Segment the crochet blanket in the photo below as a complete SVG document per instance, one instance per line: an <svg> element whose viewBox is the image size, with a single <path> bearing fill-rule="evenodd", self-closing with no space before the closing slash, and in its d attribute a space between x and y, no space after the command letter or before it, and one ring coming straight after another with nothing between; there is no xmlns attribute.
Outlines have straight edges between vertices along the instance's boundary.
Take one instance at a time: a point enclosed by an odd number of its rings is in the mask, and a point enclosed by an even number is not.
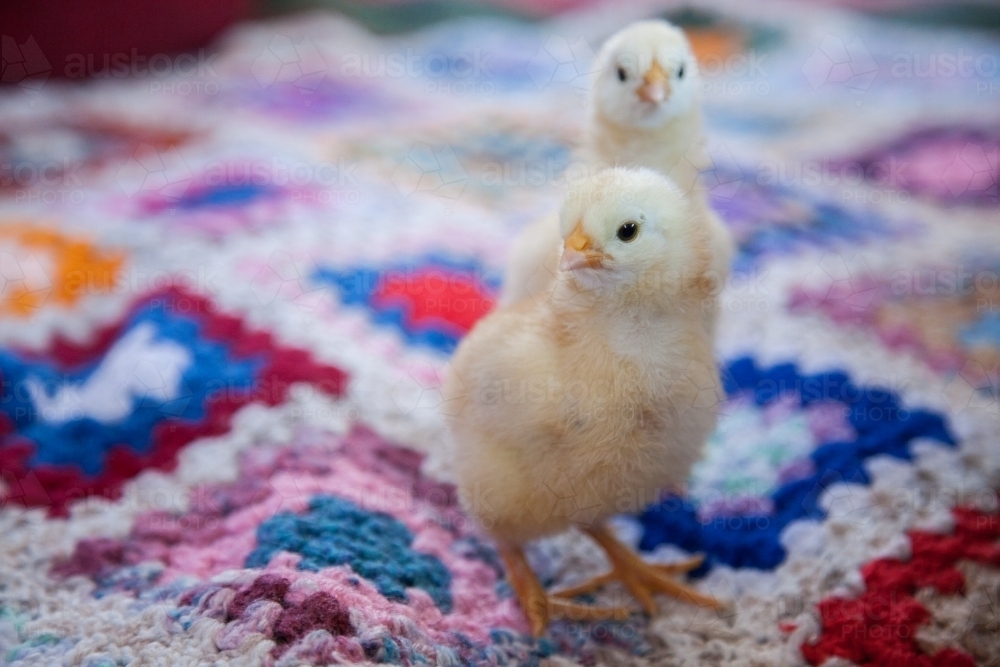
<svg viewBox="0 0 1000 667"><path fill-rule="evenodd" d="M718 0L695 10L655 3L596 5L537 23L453 20L402 36L376 36L329 14L240 26L212 53L154 58L129 72L84 61L98 76L85 83L56 81L42 45L4 40L4 80L16 83L0 100L0 661L12 665L323 665L331 663L421 665L998 665L1000 421L1000 212L996 203L1000 141L1000 41L982 33L861 17L834 9ZM574 172L595 50L607 35L633 19L666 15L687 27L701 64L711 200L739 242L733 277L723 292L718 357L727 396L717 428L685 491L614 519L615 531L652 561L706 555L691 581L732 606L717 613L665 599L658 616L603 623L554 622L544 638L532 640L490 540L460 508L450 479L448 435L438 412L441 379L457 342L493 306L511 240L524 225L557 207ZM597 546L575 532L532 544L529 559L546 586L573 584L607 567ZM572 489L555 483L539 510L573 506ZM613 585L593 600L623 600Z"/></svg>

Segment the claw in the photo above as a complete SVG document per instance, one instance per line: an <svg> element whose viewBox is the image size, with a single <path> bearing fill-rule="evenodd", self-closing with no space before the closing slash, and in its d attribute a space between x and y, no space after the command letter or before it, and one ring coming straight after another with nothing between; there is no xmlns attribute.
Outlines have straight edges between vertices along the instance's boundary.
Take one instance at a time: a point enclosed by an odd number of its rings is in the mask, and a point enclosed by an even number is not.
<svg viewBox="0 0 1000 667"><path fill-rule="evenodd" d="M612 564L612 571L595 579L568 590L593 590L599 580L603 583L615 579L620 580L649 614L655 613L657 608L652 593L662 593L696 605L714 609L723 608L724 604L668 576L670 574L687 572L700 566L705 557L700 555L675 564L648 564L635 553L622 544L604 526L596 526L585 529L605 551Z"/></svg>
<svg viewBox="0 0 1000 667"><path fill-rule="evenodd" d="M612 571L602 575L600 575L580 584L566 588L557 590L552 593L553 597L568 598L572 598L592 592L617 579L616 572Z"/></svg>
<svg viewBox="0 0 1000 667"><path fill-rule="evenodd" d="M620 580L648 614L655 614L657 610L654 593L663 593L696 605L717 609L724 606L721 602L675 580L668 575L685 573L699 567L705 558L699 555L678 563L662 564L646 564L639 556L623 545L603 526L585 529L605 550L612 564L611 571L575 586L557 590L548 596L532 571L520 547L500 544L497 548L504 562L510 583L528 620L534 638L542 637L551 618L563 618L576 621L621 620L627 619L631 612L626 608L588 605L572 602L571 598L594 591L615 580Z"/></svg>
<svg viewBox="0 0 1000 667"><path fill-rule="evenodd" d="M655 589L659 592L672 596L689 603L712 609L720 609L726 607L724 603L710 596L701 593L695 589L672 579L655 570L651 570L646 581L648 586Z"/></svg>
<svg viewBox="0 0 1000 667"><path fill-rule="evenodd" d="M705 556L702 554L697 554L685 560L673 563L655 564L651 564L655 569L665 574L683 574L696 569L704 562Z"/></svg>
<svg viewBox="0 0 1000 667"><path fill-rule="evenodd" d="M543 635L550 619L561 618L577 621L624 620L631 614L626 607L609 607L580 604L558 596L548 596L530 568L520 548L501 544L499 551L507 570L509 581L516 594L530 625L532 634L536 638Z"/></svg>
<svg viewBox="0 0 1000 667"><path fill-rule="evenodd" d="M609 607L580 604L561 599L550 597L548 601L550 615L554 618L562 618L577 621L622 620L628 619L630 612L626 607Z"/></svg>

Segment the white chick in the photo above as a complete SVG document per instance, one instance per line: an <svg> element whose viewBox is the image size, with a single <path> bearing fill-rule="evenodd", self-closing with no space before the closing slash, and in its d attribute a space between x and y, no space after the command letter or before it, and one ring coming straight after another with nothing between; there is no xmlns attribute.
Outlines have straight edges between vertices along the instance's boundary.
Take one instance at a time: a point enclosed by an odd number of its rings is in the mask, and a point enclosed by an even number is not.
<svg viewBox="0 0 1000 667"><path fill-rule="evenodd" d="M455 467L462 504L496 540L511 583L537 637L552 617L594 618L623 617L627 610L574 604L568 599L615 579L621 580L649 614L655 613L654 591L713 607L719 603L667 576L697 567L700 558L672 567L649 565L615 539L602 522L611 515L640 510L667 489L684 483L714 425L721 391L710 339L702 324L702 302L711 297L709 236L706 228L691 217L687 200L669 180L653 170L614 168L592 175L572 188L560 214L561 252L553 286L546 295L500 308L480 321L458 347L445 386L447 414L456 445ZM577 525L604 547L614 570L584 585L548 596L526 563L521 547L530 540L563 531Z"/></svg>
<svg viewBox="0 0 1000 667"><path fill-rule="evenodd" d="M599 65L590 100L590 121L583 149L583 158L593 169L609 166L633 166L654 168L669 177L690 197L693 215L709 230L712 252L712 275L718 292L727 277L734 247L729 231L708 204L706 193L699 183L699 168L706 166L700 107L700 84L697 63L683 31L664 21L651 20L634 23L614 35L604 44L598 56ZM542 292L551 284L558 255L558 223L556 215L541 218L524 230L512 248L500 302L509 304ZM704 317L713 334L718 301L712 301Z"/></svg>
<svg viewBox="0 0 1000 667"><path fill-rule="evenodd" d="M607 165L644 166L657 169L669 177L686 193L695 188L704 158L700 98L700 78L696 59L682 30L661 19L632 23L608 39L597 56L598 67L590 99L590 123L584 145L584 153L591 163Z"/></svg>

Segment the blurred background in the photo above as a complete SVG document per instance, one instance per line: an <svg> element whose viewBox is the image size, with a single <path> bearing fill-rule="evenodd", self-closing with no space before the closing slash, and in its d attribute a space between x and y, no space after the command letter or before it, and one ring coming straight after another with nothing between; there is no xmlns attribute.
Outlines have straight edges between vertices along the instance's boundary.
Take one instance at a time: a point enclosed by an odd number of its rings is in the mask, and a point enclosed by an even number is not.
<svg viewBox="0 0 1000 667"><path fill-rule="evenodd" d="M886 0L539 0L374 2L273 0L3 0L0 11L0 660L14 664L243 664L270 655L279 666L372 660L435 664L555 664L819 664L833 656L871 665L997 665L996 489L1000 487L1000 4L982 1ZM664 17L684 27L698 57L707 144L697 157L711 201L739 245L725 290L716 351L727 394L714 435L685 492L615 522L651 558L706 555L700 586L737 603L725 619L674 612L611 627L556 623L545 641L530 639L489 542L462 514L451 486L440 384L453 349L495 302L511 242L527 224L558 209L569 181L586 169L575 153L587 124L595 54L607 37L635 19ZM297 592L320 582L350 610L357 638L342 614L316 614L255 579L272 554L299 549L313 560L305 572L280 555L274 565ZM547 586L605 567L577 534L540 544L530 557ZM390 544L352 543L352 531L322 532L315 545L289 543L278 510L389 526ZM386 550L432 572L412 608L385 566L351 561L374 585L343 578L342 555ZM901 603L902 612L859 620L841 596L863 595L865 610ZM320 491L342 498L312 503ZM290 617L279 633L266 624Z"/></svg>
<svg viewBox="0 0 1000 667"><path fill-rule="evenodd" d="M51 64L65 63L72 53L94 54L99 64L105 55L126 54L133 57L182 52L207 46L221 32L238 22L310 11L335 12L357 21L373 32L385 34L416 30L443 21L471 17L486 17L523 22L541 21L560 13L599 5L598 0L515 0L488 2L453 0L382 1L318 0L215 0L211 2L176 0L142 8L125 1L108 0L31 2L11 0L0 11L5 36L21 46L29 37L46 46L41 52ZM963 27L995 32L1000 25L997 4L986 0L962 2L936 2L932 0L881 0L869 3L856 0L816 0L799 4L816 6L840 6L897 22L949 28ZM703 12L692 11L700 3L694 2L679 6L672 18L691 29L706 32L712 19ZM6 45L4 83L15 84L35 73L18 68L13 44ZM74 77L74 73L56 65L49 74L56 77ZM716 28L712 39L732 39L733 35L725 36Z"/></svg>
<svg viewBox="0 0 1000 667"><path fill-rule="evenodd" d="M308 339L363 378L373 371L362 412L394 424L392 434L426 451L442 428L427 397L459 338L492 306L511 240L530 221L557 209L569 179L582 167L575 152L586 125L595 54L606 37L635 19L661 16L683 26L698 58L707 139L704 184L738 244L734 277L723 296L722 358L772 344L792 359L842 348L788 333L804 322L876 341L873 354L915 355L924 373L969 384L974 396L995 396L1000 347L996 270L1000 270L997 188L1000 127L1000 8L996 3L913 0L745 3L729 0L418 2L186 0L145 4L108 0L31 2L12 0L1 6L2 68L0 95L0 218L2 343L40 351L62 337L81 343L163 289L182 287ZM333 332L359 342L378 363L348 359L325 339ZM461 277L446 298L419 293L431 270ZM919 271L944 267L956 276L923 288ZM397 268L421 279L388 289L380 279Z"/></svg>
<svg viewBox="0 0 1000 667"><path fill-rule="evenodd" d="M230 231L261 233L301 217L366 219L416 194L426 209L450 219L481 207L507 235L558 203L585 120L595 54L606 37L633 19L665 17L685 28L700 62L702 98L711 164L704 180L740 243L739 267L751 267L760 254L829 236L855 239L917 208L914 215L979 220L996 205L1000 7L996 3L917 0L771 2L749 9L732 0L611 2L589 1L408 2L179 0L146 7L109 0L35 3L17 0L0 7L3 45L0 206L14 216L73 214L64 223L114 237L119 224L145 240L182 227L197 237L221 243ZM837 204L816 219L785 199L814 198Z"/></svg>
<svg viewBox="0 0 1000 667"><path fill-rule="evenodd" d="M344 0L276 0L264 1L240 0L201 2L178 0L141 8L127 2L111 0L92 0L88 2L54 1L36 3L15 0L7 3L0 14L6 34L19 43L30 36L47 45L46 57L58 63L71 53L113 54L134 52L147 56L162 52L174 53L205 46L222 31L237 22L315 10L340 13L360 22L372 31L383 34L414 30L445 20L466 17L494 17L526 22L542 20L562 12L600 4L595 0L514 0L491 2L470 2L458 0L396 1L368 2ZM855 0L816 0L805 4L842 6L893 20L948 27L963 26L986 30L997 30L999 20L996 2L935 2L931 0L885 0L870 2ZM691 15L684 24L705 27L705 20ZM53 76L66 76L65 71L56 67ZM3 82L15 84L14 75L8 75Z"/></svg>

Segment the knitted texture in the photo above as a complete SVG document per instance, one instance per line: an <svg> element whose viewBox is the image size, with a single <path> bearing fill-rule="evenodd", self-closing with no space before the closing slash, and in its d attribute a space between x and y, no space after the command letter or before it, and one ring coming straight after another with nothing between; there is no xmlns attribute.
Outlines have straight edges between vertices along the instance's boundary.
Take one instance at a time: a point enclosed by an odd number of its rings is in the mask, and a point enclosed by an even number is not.
<svg viewBox="0 0 1000 667"><path fill-rule="evenodd" d="M930 656L924 655L916 641L917 628L928 621L931 613L912 596L920 588L929 587L946 594L957 594L966 586L964 576L954 565L961 559L969 559L1000 567L1000 517L965 508L955 508L956 527L953 535L945 536L915 531L910 533L912 555L907 559L880 559L867 564L862 569L867 592L855 599L831 598L821 601L818 607L822 620L822 634L816 643L803 645L803 654L812 665L822 665L829 657L842 657L859 664L878 666L904 663L923 666L962 667L975 665L973 658L953 647L944 648Z"/></svg>
<svg viewBox="0 0 1000 667"><path fill-rule="evenodd" d="M64 306L71 306L89 292L106 293L112 288L115 276L122 267L124 258L120 253L106 252L93 246L84 239L65 235L55 230L33 225L11 222L0 229L0 239L13 239L20 256L7 257L7 262L14 260L18 265L15 275L5 276L4 297L0 304L0 312L9 317L26 317L34 314L41 305L48 301ZM46 271L40 265L45 260L51 263L51 271Z"/></svg>
<svg viewBox="0 0 1000 667"><path fill-rule="evenodd" d="M867 179L884 183L917 195L929 196L946 205L969 204L980 206L996 205L998 201L1000 135L995 128L943 126L918 130L908 133L870 151L856 162ZM900 169L890 170L892 165L899 165Z"/></svg>
<svg viewBox="0 0 1000 667"><path fill-rule="evenodd" d="M64 514L70 501L93 494L116 498L124 481L147 467L171 469L177 451L196 438L225 431L231 415L243 405L257 400L272 405L283 401L291 382L311 382L336 396L343 390L344 376L337 368L315 364L306 351L276 347L267 333L246 331L239 318L215 315L211 301L180 291L167 291L144 298L121 323L96 334L94 344L84 347L58 342L48 354L53 363L12 351L0 351L0 376L6 381L2 404L6 427L0 433L0 459L3 475L10 487L4 499L30 506L48 506L54 514ZM126 380L113 376L125 372Z"/></svg>
<svg viewBox="0 0 1000 667"><path fill-rule="evenodd" d="M854 438L822 441L783 471L786 480L769 493L765 502L740 508L723 521L716 521L684 498L673 497L651 507L639 518L645 529L641 543L643 549L652 549L664 542L673 543L687 550L706 553L707 557L701 572L717 561L738 567L773 568L784 560L785 553L780 541L780 533L792 521L808 518L822 518L819 502L820 492L835 481L868 484L869 478L862 465L867 457L882 455L910 459L909 442L916 438L934 439L949 445L954 444L941 416L923 411L903 410L895 396L881 389L856 387L842 371L802 377L790 364L759 371L752 359L741 359L730 364L724 371L725 387L730 396L749 391L754 404L766 406L788 396L800 406L839 404ZM725 495L732 501L736 495L731 487Z"/></svg>
<svg viewBox="0 0 1000 667"><path fill-rule="evenodd" d="M411 343L432 346L444 352L452 352L461 337L469 331L476 321L492 309L499 282L496 275L486 276L484 268L473 262L459 263L453 260L431 257L424 261L391 267L361 268L345 271L319 269L315 275L316 280L333 284L342 303L367 307L373 311L375 321L393 326L405 335Z"/></svg>
<svg viewBox="0 0 1000 667"><path fill-rule="evenodd" d="M996 205L996 72L1000 43L982 32L898 23L828 7L711 0L694 8L597 2L541 24L449 19L412 33L378 36L343 18L319 14L240 26L218 42L218 55L192 70L181 55L171 71L89 82L10 81L0 101L0 569L0 663L13 665L524 665L529 666L996 665L1000 443L1000 217ZM586 127L593 54L608 34L640 15L666 15L686 25L698 56L707 144L683 158L703 167L705 192L738 243L732 276L720 294L717 358L726 393L715 430L684 488L610 522L619 537L658 563L704 554L688 583L730 604L716 613L660 596L658 614L614 622L554 621L540 640L531 637L492 540L457 503L452 466L454 447L441 414L441 384L456 345L494 307L513 240L526 225L557 210L568 185L585 170L575 150ZM609 567L597 544L572 530L528 545L529 563L547 588L575 585ZM586 603L635 605L615 583L586 598ZM946 54L974 54L969 76L946 74ZM5 64L32 52L4 39Z"/></svg>
<svg viewBox="0 0 1000 667"><path fill-rule="evenodd" d="M723 168L708 172L706 178L709 183L718 183L711 190L713 207L725 218L738 244L738 251L733 263L736 269L746 271L754 266L756 258L762 254L789 253L811 245L825 245L834 241L857 242L884 237L892 232L884 217L872 211L859 212L835 202L811 196L806 192L789 188L782 183L784 176L762 172L755 174L729 173ZM737 198L725 184L735 182L743 184Z"/></svg>
<svg viewBox="0 0 1000 667"><path fill-rule="evenodd" d="M798 312L820 312L839 324L867 327L876 333L888 348L915 352L936 371L945 374L960 374L977 388L994 391L999 387L997 370L1000 363L1000 319L995 310L1000 294L995 258L984 259L976 249L958 265L922 264L911 272L874 273L862 268L856 269L849 279L815 289L803 288L792 294L791 305Z"/></svg>
<svg viewBox="0 0 1000 667"><path fill-rule="evenodd" d="M336 624L335 630L317 625L331 635L353 638L333 651L339 656L396 656L389 662L438 661L461 655L475 662L494 650L504 653L551 651L550 644L519 641L507 648L493 646L494 629L524 630L524 623L508 589L498 588L498 555L457 509L453 487L427 479L419 473L420 456L384 442L370 432L357 431L341 439L312 433L298 446L272 453L254 452L244 458L237 483L200 488L189 513L176 515L153 510L137 517L126 539L91 538L78 542L71 555L53 566L53 577L83 575L92 579L100 596L124 589L142 598L154 595L176 600L178 612L192 620L207 614L225 623L219 648L234 647L247 640L275 642L275 653L306 651L303 641L312 629L309 605L350 612L350 624L322 614L320 621ZM155 562L151 577L140 573ZM395 627L402 622L408 629L401 635Z"/></svg>
<svg viewBox="0 0 1000 667"><path fill-rule="evenodd" d="M279 514L261 524L257 531L257 547L247 558L246 567L264 567L274 555L283 551L302 554L298 568L313 571L336 565L350 565L351 569L375 584L381 594L392 600L407 600L405 588L416 587L426 591L442 611L450 611L452 604L449 588L450 574L440 561L430 556L413 552L410 548L412 536L404 525L387 515L365 512L351 503L332 496L317 496L310 501L308 514L302 516L286 513Z"/></svg>

